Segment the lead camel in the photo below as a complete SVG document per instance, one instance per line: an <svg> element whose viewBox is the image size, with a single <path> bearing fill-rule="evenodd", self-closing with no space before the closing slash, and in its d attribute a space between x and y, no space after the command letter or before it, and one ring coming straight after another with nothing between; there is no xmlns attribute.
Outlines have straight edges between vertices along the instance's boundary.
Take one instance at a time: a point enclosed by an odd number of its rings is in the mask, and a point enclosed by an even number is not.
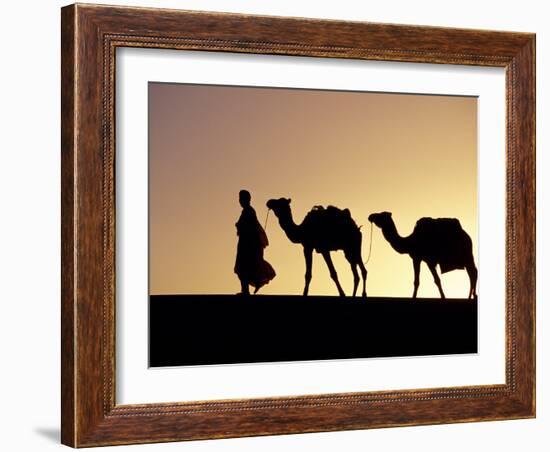
<svg viewBox="0 0 550 452"><path fill-rule="evenodd" d="M333 264L330 251L343 250L346 258L350 264L354 280L353 296L355 297L360 279L357 268L360 269L363 283L362 296L366 298L366 285L367 271L361 257L361 249L362 235L359 229L347 208L342 210L332 206L326 208L319 206L314 207L306 216L300 225L294 222L290 205L291 200L287 198L270 199L266 205L277 216L280 225L291 242L302 245L306 265L304 295L308 294L309 287L312 276L312 264L313 250L321 254L324 258L332 278L337 287L340 296L345 296L344 292L339 282L337 273Z"/></svg>

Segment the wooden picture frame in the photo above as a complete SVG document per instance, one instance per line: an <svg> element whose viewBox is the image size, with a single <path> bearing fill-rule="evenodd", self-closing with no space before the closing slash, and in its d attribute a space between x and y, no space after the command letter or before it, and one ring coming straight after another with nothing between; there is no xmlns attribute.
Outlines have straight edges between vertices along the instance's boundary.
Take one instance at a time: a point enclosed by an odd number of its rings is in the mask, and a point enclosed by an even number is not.
<svg viewBox="0 0 550 452"><path fill-rule="evenodd" d="M262 435L523 418L535 417L535 38L534 34L287 18L77 4L62 8L62 383L62 444L78 447ZM253 399L135 405L115 404L115 146L114 121L115 51L119 46L285 55L503 67L506 71L506 383L499 385L404 390Z"/></svg>

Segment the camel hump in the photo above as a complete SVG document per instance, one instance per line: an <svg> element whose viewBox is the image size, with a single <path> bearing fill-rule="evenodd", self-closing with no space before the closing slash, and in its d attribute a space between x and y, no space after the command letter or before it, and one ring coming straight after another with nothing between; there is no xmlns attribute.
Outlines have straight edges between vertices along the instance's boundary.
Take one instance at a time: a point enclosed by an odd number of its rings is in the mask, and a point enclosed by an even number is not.
<svg viewBox="0 0 550 452"><path fill-rule="evenodd" d="M446 226L450 228L461 229L462 229L460 221L456 218L438 218L437 221L439 221L441 224Z"/></svg>
<svg viewBox="0 0 550 452"><path fill-rule="evenodd" d="M328 211L335 215L339 215L346 216L351 218L351 213L349 209L348 208L342 209L340 209L334 206L330 205L327 207L327 211Z"/></svg>
<svg viewBox="0 0 550 452"><path fill-rule="evenodd" d="M347 208L343 209L330 205L326 207L319 205L315 205L312 209L306 216L305 221L310 222L315 222L319 221L331 223L335 224L336 223L351 225L357 227L356 222L352 219L350 210Z"/></svg>
<svg viewBox="0 0 550 452"><path fill-rule="evenodd" d="M418 220L414 229L416 235L424 240L433 240L447 243L456 241L458 238L462 238L465 233L458 219L454 218L437 218L425 217Z"/></svg>
<svg viewBox="0 0 550 452"><path fill-rule="evenodd" d="M423 217L417 221L415 228L430 228L445 229L449 231L453 231L462 230L461 224L459 220L455 218L439 218Z"/></svg>

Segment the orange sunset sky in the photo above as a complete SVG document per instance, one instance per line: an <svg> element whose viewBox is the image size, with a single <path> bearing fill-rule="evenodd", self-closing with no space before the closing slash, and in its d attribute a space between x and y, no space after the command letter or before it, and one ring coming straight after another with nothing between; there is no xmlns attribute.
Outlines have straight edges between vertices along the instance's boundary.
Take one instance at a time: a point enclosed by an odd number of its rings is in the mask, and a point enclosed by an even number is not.
<svg viewBox="0 0 550 452"><path fill-rule="evenodd" d="M239 189L248 189L260 223L264 224L267 212L266 201L271 198L290 197L295 222L299 223L314 205L332 205L348 209L363 232L363 260L367 258L370 232L369 213L391 210L400 235L409 235L419 217L457 217L473 240L475 261L478 266L477 193L477 98L471 97L395 94L314 90L149 83L149 294L234 294L240 290L239 280L233 272L237 240L235 225L241 211L238 201ZM368 265L367 293L371 296L411 297L413 288L413 270L410 256L397 254L384 239L380 230L374 226L372 256ZM281 229L275 216L271 213L266 231L271 243L263 255L277 271L277 277L261 290L259 294L302 294L305 266L301 245L291 243ZM310 295L338 295L322 257L314 252L313 277L310 288ZM447 297L466 298L470 283L465 271L454 271L441 276ZM341 251L332 254L343 290L349 295L354 284L349 266ZM418 297L439 297L428 268L423 263Z"/></svg>

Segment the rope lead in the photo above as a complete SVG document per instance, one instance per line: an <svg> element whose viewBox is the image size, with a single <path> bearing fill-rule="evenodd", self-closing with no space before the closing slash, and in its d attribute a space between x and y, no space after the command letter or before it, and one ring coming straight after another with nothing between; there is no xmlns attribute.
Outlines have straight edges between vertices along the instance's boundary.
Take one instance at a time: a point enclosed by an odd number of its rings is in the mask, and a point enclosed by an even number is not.
<svg viewBox="0 0 550 452"><path fill-rule="evenodd" d="M371 257L372 248L373 238L373 224L371 221L370 235L370 239L368 256L366 262L365 260L365 265L367 265Z"/></svg>
<svg viewBox="0 0 550 452"><path fill-rule="evenodd" d="M265 221L264 226L264 231L268 230L267 229L267 224L269 216L270 210L272 209L268 209L267 212Z"/></svg>

